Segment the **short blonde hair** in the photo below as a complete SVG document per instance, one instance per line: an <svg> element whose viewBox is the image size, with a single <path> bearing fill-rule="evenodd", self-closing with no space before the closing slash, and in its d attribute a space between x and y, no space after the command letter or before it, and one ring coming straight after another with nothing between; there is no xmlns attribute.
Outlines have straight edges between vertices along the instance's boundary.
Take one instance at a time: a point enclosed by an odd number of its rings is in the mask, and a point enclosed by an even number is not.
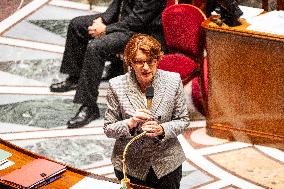
<svg viewBox="0 0 284 189"><path fill-rule="evenodd" d="M129 41L126 45L124 52L124 60L126 64L130 66L138 50L142 50L144 53L148 55L150 59L160 59L160 57L163 53L161 49L161 45L154 37L144 34L135 34Z"/></svg>

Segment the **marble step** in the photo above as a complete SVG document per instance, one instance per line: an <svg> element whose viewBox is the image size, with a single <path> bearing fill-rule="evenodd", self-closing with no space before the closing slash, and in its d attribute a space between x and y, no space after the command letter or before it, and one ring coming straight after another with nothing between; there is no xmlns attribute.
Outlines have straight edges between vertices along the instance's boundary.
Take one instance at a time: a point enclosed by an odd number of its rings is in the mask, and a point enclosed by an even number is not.
<svg viewBox="0 0 284 189"><path fill-rule="evenodd" d="M56 93L50 92L49 87L43 86L0 86L0 94L8 94L27 95L41 95L46 96L44 95L61 96L74 96L75 92L76 91L72 91L61 93ZM99 90L99 97L106 97L107 92L107 88L103 87L100 87Z"/></svg>

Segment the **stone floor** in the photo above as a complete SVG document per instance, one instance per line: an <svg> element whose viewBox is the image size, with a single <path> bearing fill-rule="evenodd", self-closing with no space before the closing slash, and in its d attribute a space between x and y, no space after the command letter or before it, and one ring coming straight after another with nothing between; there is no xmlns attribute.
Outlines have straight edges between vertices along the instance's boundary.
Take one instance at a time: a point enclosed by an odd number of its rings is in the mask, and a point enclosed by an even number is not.
<svg viewBox="0 0 284 189"><path fill-rule="evenodd" d="M103 132L103 117L80 129L66 129L66 122L79 107L72 103L74 91L58 94L49 92L48 86L53 82L63 79L67 76L58 74L64 48L67 25L72 17L104 11L106 7L96 7L90 12L88 4L71 1L55 0L33 0L18 11L11 13L11 16L0 22L0 137L19 146L57 161L63 162L81 169L114 178L113 168L110 161L110 157L114 140L106 137ZM207 189L223 188L232 189L240 188L245 189L263 188L284 189L284 152L278 149L238 142L232 142L207 136L205 130L206 122L201 116L201 120L192 120L191 129L179 137L188 160L183 165L183 176L180 189L198 188ZM106 94L107 82L101 82L99 93L99 107L103 116L106 106Z"/></svg>

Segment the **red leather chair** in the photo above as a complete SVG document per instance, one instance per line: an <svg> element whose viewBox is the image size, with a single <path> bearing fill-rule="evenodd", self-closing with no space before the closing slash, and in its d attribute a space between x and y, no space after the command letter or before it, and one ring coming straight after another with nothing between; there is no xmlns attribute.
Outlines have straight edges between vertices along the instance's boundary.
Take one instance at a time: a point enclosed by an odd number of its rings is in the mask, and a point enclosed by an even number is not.
<svg viewBox="0 0 284 189"><path fill-rule="evenodd" d="M198 8L192 5L186 4L176 4L165 9L162 16L162 20L165 39L169 52L169 54L164 55L159 65L159 68L164 70L176 72L180 74L183 82L184 86L189 85L192 87L191 94L185 94L187 95L191 95L189 99L192 99L194 105L197 110L205 116L205 107L204 98L206 101L206 96L205 83L207 80L205 76L208 71L203 69L207 67L204 57L204 51L205 37L202 29L201 24L206 18L203 12Z"/></svg>

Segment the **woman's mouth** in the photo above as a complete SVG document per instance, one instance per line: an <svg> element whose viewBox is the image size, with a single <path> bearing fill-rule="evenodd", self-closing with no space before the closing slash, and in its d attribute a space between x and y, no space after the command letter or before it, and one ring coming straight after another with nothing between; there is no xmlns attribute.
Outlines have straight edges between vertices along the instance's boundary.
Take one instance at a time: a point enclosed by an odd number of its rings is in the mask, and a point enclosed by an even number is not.
<svg viewBox="0 0 284 189"><path fill-rule="evenodd" d="M148 76L152 73L150 72L146 72L148 73L142 73L143 76Z"/></svg>

